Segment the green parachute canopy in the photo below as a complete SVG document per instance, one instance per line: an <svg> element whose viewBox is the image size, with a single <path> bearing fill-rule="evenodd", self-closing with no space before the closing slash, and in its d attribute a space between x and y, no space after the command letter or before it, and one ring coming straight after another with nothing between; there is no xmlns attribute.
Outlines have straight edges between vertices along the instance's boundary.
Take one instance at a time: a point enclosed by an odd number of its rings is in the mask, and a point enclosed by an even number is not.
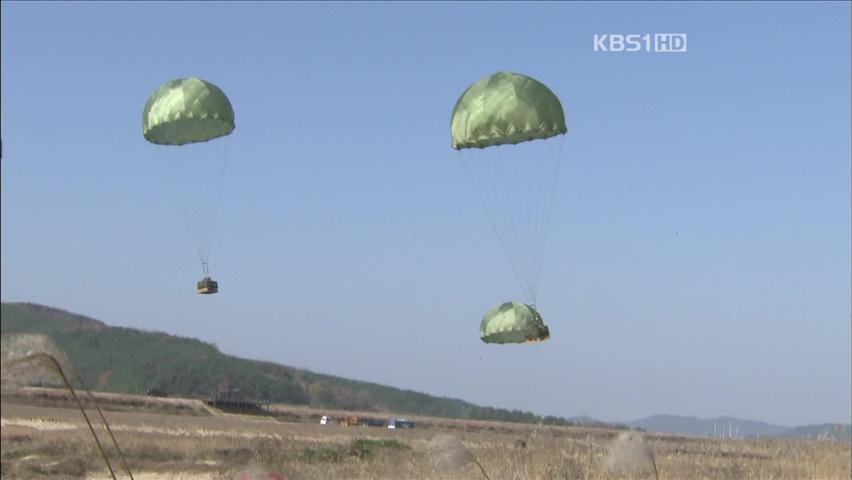
<svg viewBox="0 0 852 480"><path fill-rule="evenodd" d="M497 145L514 144L539 139L544 139L567 132L562 105L557 97L547 86L528 76L516 73L498 72L473 83L459 98L453 110L451 122L452 147L457 150L469 148L484 148Z"/></svg>
<svg viewBox="0 0 852 480"><path fill-rule="evenodd" d="M547 340L550 336L548 327L544 323L540 314L530 305L517 302L506 302L496 306L486 313L480 325L480 335L483 342L503 344L508 343L524 343Z"/></svg>
<svg viewBox="0 0 852 480"><path fill-rule="evenodd" d="M230 102L222 90L212 83L193 77L188 77L170 81L162 85L150 96L143 110L143 136L151 143L163 145L181 145L206 141L230 134L235 127L233 109Z"/></svg>

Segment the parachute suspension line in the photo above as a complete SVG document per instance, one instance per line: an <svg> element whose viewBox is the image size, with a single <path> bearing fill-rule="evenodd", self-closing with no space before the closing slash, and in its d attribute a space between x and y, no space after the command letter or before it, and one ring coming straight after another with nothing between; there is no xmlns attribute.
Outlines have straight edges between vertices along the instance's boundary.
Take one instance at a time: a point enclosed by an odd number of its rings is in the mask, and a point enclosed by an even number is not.
<svg viewBox="0 0 852 480"><path fill-rule="evenodd" d="M552 217L561 159L562 137L521 144L489 147L488 152L476 149L462 149L459 153L463 164L489 222L529 305L536 305L547 235Z"/></svg>
<svg viewBox="0 0 852 480"><path fill-rule="evenodd" d="M214 167L218 169L216 181L211 196L209 189L212 182L208 180L206 186L208 193L205 197L210 205L210 209L209 224L207 229L206 248L203 255L204 260L209 260L212 251L213 239L218 219L219 211L223 194L224 177L229 158L230 136L218 139L219 149L215 162L208 162L208 172L211 164L215 163Z"/></svg>
<svg viewBox="0 0 852 480"><path fill-rule="evenodd" d="M209 261L222 195L225 174L229 156L228 151L230 136L207 142L187 145L180 148L185 150L175 154L173 148L161 147L166 154L171 171L167 182L174 207L179 212L178 217L191 240L200 261L204 263ZM195 183L196 187L182 190L180 185ZM186 182L195 178L197 182Z"/></svg>
<svg viewBox="0 0 852 480"><path fill-rule="evenodd" d="M480 184L484 192L491 195L484 203L485 210L493 221L492 226L525 297L530 301L534 295L530 290L527 274L524 270L523 245L520 235L519 218L514 213L513 203L521 196L517 191L517 181L512 182L507 174L512 172L508 169L513 166L512 150L496 146L499 150L490 152L486 156L482 151L471 152L471 156L476 155L481 157L470 161L471 170L475 173L482 172Z"/></svg>
<svg viewBox="0 0 852 480"><path fill-rule="evenodd" d="M495 189L493 193L496 198L499 211L505 215L505 231L512 235L506 239L509 243L514 240L509 252L518 271L528 302L534 300L535 294L530 285L527 257L528 243L525 237L525 233L523 211L530 198L524 198L522 179L529 175L524 173L522 164L517 157L519 151L513 146L496 146L492 157L486 156L480 163L486 165L490 176L489 185L493 185Z"/></svg>
<svg viewBox="0 0 852 480"><path fill-rule="evenodd" d="M213 167L212 163L219 159L209 158L199 166L202 177L202 194L193 205L197 208L196 213L199 224L198 238L200 249L199 253L202 259L202 263L206 263L209 259L209 244L206 240L207 235L204 234L210 231L211 215L211 190L210 185ZM190 145L189 149L196 146Z"/></svg>
<svg viewBox="0 0 852 480"><path fill-rule="evenodd" d="M206 261L202 261L203 273L204 278L210 277L209 276L209 271L208 264Z"/></svg>
<svg viewBox="0 0 852 480"><path fill-rule="evenodd" d="M555 200L558 181L562 159L564 137L560 136L551 147L556 149L556 153L549 152L545 152L545 162L548 157L552 160L546 165L545 174L549 176L549 185L546 189L542 204L544 208L544 217L541 224L541 232L538 238L540 244L536 247L537 253L537 257L534 264L536 269L535 273L536 279L540 276L543 265L543 253L545 249L548 236L551 226L551 222Z"/></svg>
<svg viewBox="0 0 852 480"><path fill-rule="evenodd" d="M530 161L534 163L533 172L531 176L537 188L531 197L533 198L534 206L532 233L532 240L530 244L530 258L529 267L531 270L531 281L535 284L532 288L537 294L538 282L538 261L541 256L540 245L542 225L544 221L544 212L543 201L546 195L547 175L545 163L548 156L546 150L548 140L543 140L536 145L535 151L531 152L531 157Z"/></svg>
<svg viewBox="0 0 852 480"><path fill-rule="evenodd" d="M539 207L540 203L537 199L540 194L539 182L541 161L540 150L538 146L530 144L526 146L532 149L530 158L526 158L524 162L518 162L522 168L526 167L529 173L520 178L526 178L528 189L525 198L528 203L528 211L527 215L528 223L526 230L527 235L530 240L527 244L531 247L531 251L525 252L530 260L528 264L531 269L530 278L531 285L530 289L532 293L531 305L535 306L537 294L537 281L534 268L536 231L539 213Z"/></svg>
<svg viewBox="0 0 852 480"><path fill-rule="evenodd" d="M553 168L559 160L554 154L553 145L562 139L545 139L537 142L526 142L516 147L521 157L514 161L518 169L517 178L524 181L527 191L518 195L518 201L527 204L524 242L522 253L526 269L525 278L528 283L532 305L536 304L547 227L551 216L549 204L558 179L557 173Z"/></svg>
<svg viewBox="0 0 852 480"><path fill-rule="evenodd" d="M181 198L179 194L179 188L183 175L180 168L187 168L186 164L190 163L188 158L182 162L178 162L173 153L173 149L168 147L159 147L160 151L165 151L167 156L169 166L171 170L167 183L173 206L177 212L176 216L193 244L199 259L202 263L206 261L203 251L203 242L196 231L198 227L193 227L193 218L198 216L198 212L193 212L186 200Z"/></svg>
<svg viewBox="0 0 852 480"><path fill-rule="evenodd" d="M513 152L522 158L509 158L515 169L512 181L517 183L517 193L513 196L513 200L521 209L519 213L519 235L521 239L518 255L522 257L525 270L524 274L529 294L528 303L535 304L537 293L534 272L531 267L534 250L533 249L535 237L535 213L537 209L536 192L533 186L536 179L535 173L537 166L534 158L529 154L535 152L535 145L528 143L526 145L514 145Z"/></svg>
<svg viewBox="0 0 852 480"><path fill-rule="evenodd" d="M488 206L489 199L487 194L491 192L491 189L487 188L486 181L477 171L473 164L475 160L469 157L473 154L464 150L460 150L460 155L464 169L475 185L476 195L497 238L499 244L508 261L514 275L525 296L530 298L530 293L517 268L510 252L501 234L498 224L500 220L496 212L493 212ZM494 199L499 203L499 195L490 195L498 198Z"/></svg>
<svg viewBox="0 0 852 480"><path fill-rule="evenodd" d="M529 251L525 252L528 259L529 277L531 285L529 289L533 292L532 299L533 306L536 301L538 285L535 266L535 260L538 254L537 250L537 246L539 235L539 228L541 220L541 203L540 199L542 194L541 170L542 162L541 146L531 144L526 146L530 149L529 158L525 158L523 163L532 163L527 166L529 172L526 176L531 186L529 195L526 197L530 203L530 208L531 212L529 216L530 222L528 234L530 239L528 246Z"/></svg>
<svg viewBox="0 0 852 480"><path fill-rule="evenodd" d="M465 160L486 197L484 205L493 222L505 253L509 256L530 303L535 305L543 255L543 236L550 217L548 205L558 177L553 167L557 165L553 147L560 140L554 140L493 147L484 157L471 160L471 156L465 155Z"/></svg>
<svg viewBox="0 0 852 480"><path fill-rule="evenodd" d="M518 229L515 224L515 219L512 214L511 208L513 195L508 194L506 186L500 179L507 176L505 170L509 167L500 154L506 152L498 147L489 158L473 159L470 165L476 173L481 169L483 176L482 184L486 192L490 194L490 201L485 205L495 205L494 211L498 226L504 228L496 234L508 237L504 240L511 243L514 239L514 244L507 245L509 251L507 254L511 256L513 252L517 253L520 242L518 236ZM482 156L483 151L471 152L471 156ZM523 278L523 272L519 272Z"/></svg>
<svg viewBox="0 0 852 480"><path fill-rule="evenodd" d="M212 164L212 161L205 161L202 166L204 174L203 182L204 196L203 194L204 206L200 208L199 214L203 213L206 227L209 227L210 219L210 194L211 196L210 188ZM202 242L202 250L201 254L203 258L203 264L209 259L209 252L207 248L210 244ZM191 144L189 148L193 148Z"/></svg>
<svg viewBox="0 0 852 480"><path fill-rule="evenodd" d="M474 163L473 153L466 150L461 150L459 154L466 172L473 182L475 191L478 199L495 234L501 247L509 262L513 272L518 281L522 284L516 268L509 253L508 246L504 242L500 235L500 223L502 219L498 217L499 210L495 211L489 208L489 202L498 202L500 199L494 199L491 191L488 187L484 171L478 171Z"/></svg>
<svg viewBox="0 0 852 480"><path fill-rule="evenodd" d="M537 187L533 197L535 204L535 210L533 216L533 240L530 246L530 266L532 282L534 282L533 290L538 294L538 270L536 267L536 261L540 256L539 245L541 238L541 226L543 219L543 213L542 200L546 194L546 176L544 164L547 160L547 140L543 140L535 146L535 150L532 154L532 160L535 164L533 171L533 178Z"/></svg>

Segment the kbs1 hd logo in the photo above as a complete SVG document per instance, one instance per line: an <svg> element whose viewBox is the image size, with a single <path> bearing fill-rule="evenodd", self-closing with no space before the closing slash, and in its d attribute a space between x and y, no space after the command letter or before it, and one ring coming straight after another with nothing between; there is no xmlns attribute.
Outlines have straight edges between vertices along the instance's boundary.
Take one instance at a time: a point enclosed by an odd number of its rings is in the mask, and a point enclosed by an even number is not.
<svg viewBox="0 0 852 480"><path fill-rule="evenodd" d="M595 52L642 52L665 53L687 53L687 33L656 33L654 34L595 34L593 48Z"/></svg>

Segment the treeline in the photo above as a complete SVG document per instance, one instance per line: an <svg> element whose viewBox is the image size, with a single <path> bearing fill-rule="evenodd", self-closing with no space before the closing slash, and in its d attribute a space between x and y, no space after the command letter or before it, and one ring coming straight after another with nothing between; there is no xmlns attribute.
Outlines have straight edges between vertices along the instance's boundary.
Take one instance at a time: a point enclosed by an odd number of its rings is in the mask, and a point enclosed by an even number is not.
<svg viewBox="0 0 852 480"><path fill-rule="evenodd" d="M451 418L565 425L575 425L565 418L550 416L541 417L529 412L479 406L457 399L438 397L418 392L326 375L271 363L244 359L223 354L215 346L195 339L125 328L108 326L101 322L53 308L23 303L3 303L2 308L2 333L39 333L48 336L67 356L86 383L97 390L141 394L152 391L177 396L207 398L221 385L240 389L245 396L273 402L350 410L383 411Z"/></svg>

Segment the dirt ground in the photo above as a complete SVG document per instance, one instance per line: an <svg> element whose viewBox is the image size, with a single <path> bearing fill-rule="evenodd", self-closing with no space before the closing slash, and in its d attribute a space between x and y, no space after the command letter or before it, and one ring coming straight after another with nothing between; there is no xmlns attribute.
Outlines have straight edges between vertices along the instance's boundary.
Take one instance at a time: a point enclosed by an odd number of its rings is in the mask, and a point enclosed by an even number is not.
<svg viewBox="0 0 852 480"><path fill-rule="evenodd" d="M483 471L492 479L566 479L655 478L655 468L660 479L849 479L852 474L852 450L848 443L826 440L737 439L726 440L632 433L637 444L619 442L627 433L615 430L543 426L413 417L418 423L415 429L390 430L382 427L318 425L321 414L342 415L346 413L280 405L272 406L267 415L247 415L218 412L195 400L164 399L162 405L147 397L120 396L108 397L97 394L100 405L135 479L239 479L358 478L485 478ZM62 397L30 392L27 396L3 397L0 433L3 478L112 478L79 410ZM117 478L130 478L95 409L87 409ZM449 451L437 441L443 437L459 440Z"/></svg>

